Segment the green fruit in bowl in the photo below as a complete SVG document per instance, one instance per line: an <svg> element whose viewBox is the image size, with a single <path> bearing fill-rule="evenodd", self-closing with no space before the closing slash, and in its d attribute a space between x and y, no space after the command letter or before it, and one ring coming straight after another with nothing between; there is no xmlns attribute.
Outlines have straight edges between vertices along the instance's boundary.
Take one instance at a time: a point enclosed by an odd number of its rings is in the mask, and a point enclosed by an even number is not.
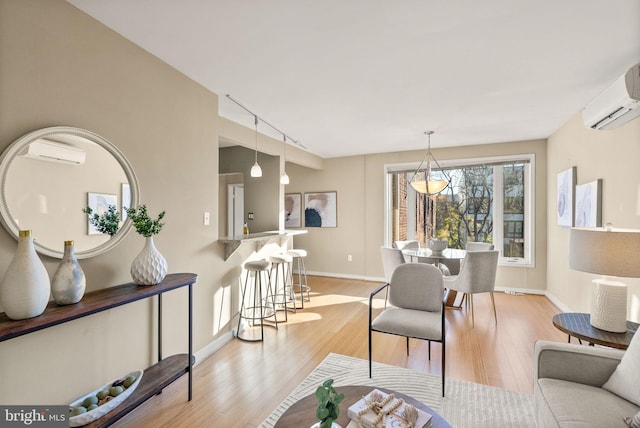
<svg viewBox="0 0 640 428"><path fill-rule="evenodd" d="M93 404L97 404L99 400L97 396L87 396L83 401L81 406L87 408Z"/></svg>
<svg viewBox="0 0 640 428"><path fill-rule="evenodd" d="M110 387L110 395L114 397L115 397L121 394L124 390L125 389L121 386Z"/></svg>
<svg viewBox="0 0 640 428"><path fill-rule="evenodd" d="M87 410L86 408L82 406L78 406L78 407L73 408L70 413L70 415L71 417L79 415L87 412Z"/></svg>
<svg viewBox="0 0 640 428"><path fill-rule="evenodd" d="M97 397L99 400L103 400L105 398L110 395L110 393L109 389L105 389L97 393Z"/></svg>
<svg viewBox="0 0 640 428"><path fill-rule="evenodd" d="M95 404L91 404L88 408L87 406L87 411L91 411L99 407L98 404L94 403Z"/></svg>
<svg viewBox="0 0 640 428"><path fill-rule="evenodd" d="M123 385L126 388L130 387L136 380L136 377L133 375L129 375L124 381Z"/></svg>

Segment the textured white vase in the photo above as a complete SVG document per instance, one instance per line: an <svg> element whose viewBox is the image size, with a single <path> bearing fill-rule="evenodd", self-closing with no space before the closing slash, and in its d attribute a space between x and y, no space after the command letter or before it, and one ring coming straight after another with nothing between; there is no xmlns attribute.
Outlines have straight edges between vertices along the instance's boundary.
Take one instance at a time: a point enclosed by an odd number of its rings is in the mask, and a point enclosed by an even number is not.
<svg viewBox="0 0 640 428"><path fill-rule="evenodd" d="M166 260L156 248L154 243L153 236L146 238L146 242L144 247L131 264L131 275L134 283L141 285L154 285L160 283L166 275L167 271L167 264Z"/></svg>
<svg viewBox="0 0 640 428"><path fill-rule="evenodd" d="M85 275L75 255L74 248L74 241L65 241L64 246L64 255L58 267L51 280L51 291L54 301L60 305L65 305L74 304L80 301L84 294L86 287L86 280Z"/></svg>
<svg viewBox="0 0 640 428"><path fill-rule="evenodd" d="M0 300L7 316L11 319L16 320L31 318L42 314L47 306L50 296L50 282L48 274L43 264L36 253L30 230L19 231L18 245L13 259L9 265L0 286Z"/></svg>

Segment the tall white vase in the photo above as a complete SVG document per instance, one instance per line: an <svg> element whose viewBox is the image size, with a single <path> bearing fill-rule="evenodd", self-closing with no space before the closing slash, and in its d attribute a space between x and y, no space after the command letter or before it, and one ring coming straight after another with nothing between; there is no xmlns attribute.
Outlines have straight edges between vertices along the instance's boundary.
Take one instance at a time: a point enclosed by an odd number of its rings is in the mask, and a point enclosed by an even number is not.
<svg viewBox="0 0 640 428"><path fill-rule="evenodd" d="M144 247L131 264L131 275L134 283L141 285L154 285L160 283L166 275L168 266L166 260L156 248L154 243L153 236L146 238L146 242Z"/></svg>
<svg viewBox="0 0 640 428"><path fill-rule="evenodd" d="M13 259L9 265L0 286L0 300L7 316L11 319L16 320L31 318L42 314L47 306L50 296L50 282L48 274L43 264L36 253L30 230L19 231L18 245Z"/></svg>
<svg viewBox="0 0 640 428"><path fill-rule="evenodd" d="M51 290L54 301L60 305L65 305L74 304L81 300L84 294L86 287L86 280L85 275L75 255L74 248L74 241L64 241L64 255L58 267L51 280Z"/></svg>

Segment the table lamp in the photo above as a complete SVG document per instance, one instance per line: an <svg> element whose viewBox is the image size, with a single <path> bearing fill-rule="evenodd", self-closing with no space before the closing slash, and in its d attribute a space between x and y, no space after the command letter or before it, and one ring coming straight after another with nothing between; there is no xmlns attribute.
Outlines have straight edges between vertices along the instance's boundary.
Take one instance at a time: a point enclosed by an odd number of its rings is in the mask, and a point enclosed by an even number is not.
<svg viewBox="0 0 640 428"><path fill-rule="evenodd" d="M581 271L604 275L604 278L592 280L591 316L589 321L593 327L610 332L622 333L627 331L626 323L627 317L627 285L617 279L608 278L607 276L640 278L640 230L624 229L614 229L608 224L606 228L574 228L570 229L569 264L570 268Z"/></svg>

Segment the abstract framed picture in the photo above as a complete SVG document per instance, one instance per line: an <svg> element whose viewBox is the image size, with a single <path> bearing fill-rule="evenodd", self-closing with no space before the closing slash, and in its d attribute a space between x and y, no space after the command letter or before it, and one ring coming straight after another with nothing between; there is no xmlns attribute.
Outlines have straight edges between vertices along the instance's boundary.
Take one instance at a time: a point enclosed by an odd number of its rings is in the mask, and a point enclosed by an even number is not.
<svg viewBox="0 0 640 428"><path fill-rule="evenodd" d="M602 178L597 180L576 186L575 193L575 227L602 227Z"/></svg>
<svg viewBox="0 0 640 428"><path fill-rule="evenodd" d="M322 192L304 193L304 209L305 227L319 227L324 228L337 227L337 191L330 191L328 192Z"/></svg>
<svg viewBox="0 0 640 428"><path fill-rule="evenodd" d="M102 215L107 211L110 205L117 207L117 196L112 194L107 194L93 193L89 192L87 195L87 206L91 208L94 214ZM88 222L88 235L96 235L101 234L95 227Z"/></svg>
<svg viewBox="0 0 640 428"><path fill-rule="evenodd" d="M131 192L129 183L121 183L121 221L124 222L127 218L127 209L131 208Z"/></svg>
<svg viewBox="0 0 640 428"><path fill-rule="evenodd" d="M301 227L301 205L302 193L286 193L284 201L285 223L285 228L296 228Z"/></svg>
<svg viewBox="0 0 640 428"><path fill-rule="evenodd" d="M558 173L557 180L557 220L559 226L570 227L574 226L574 217L575 195L574 190L576 185L577 169L575 166Z"/></svg>

